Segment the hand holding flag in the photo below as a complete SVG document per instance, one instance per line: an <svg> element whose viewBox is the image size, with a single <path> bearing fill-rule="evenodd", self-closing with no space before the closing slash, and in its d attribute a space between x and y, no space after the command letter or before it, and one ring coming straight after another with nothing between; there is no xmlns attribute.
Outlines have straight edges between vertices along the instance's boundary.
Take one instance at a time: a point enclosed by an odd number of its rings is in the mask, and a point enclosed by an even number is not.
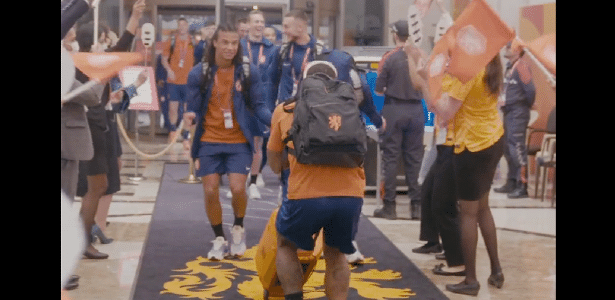
<svg viewBox="0 0 615 300"><path fill-rule="evenodd" d="M78 69L88 76L91 80L80 87L63 96L61 100L62 103L66 102L83 91L89 89L94 85L105 81L114 76L125 67L142 61L143 57L141 53L123 52L112 52L98 53L78 52L72 54L72 59L76 68Z"/></svg>

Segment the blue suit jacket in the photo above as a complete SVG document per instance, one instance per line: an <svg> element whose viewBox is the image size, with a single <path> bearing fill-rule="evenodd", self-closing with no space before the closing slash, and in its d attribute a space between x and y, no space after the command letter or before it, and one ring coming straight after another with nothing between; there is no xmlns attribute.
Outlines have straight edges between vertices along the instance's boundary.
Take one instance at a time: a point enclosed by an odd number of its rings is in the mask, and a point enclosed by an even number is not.
<svg viewBox="0 0 615 300"><path fill-rule="evenodd" d="M252 109L257 119L269 127L271 120L271 113L265 102L264 91L261 81L261 76L256 65L251 65L250 76L250 84L249 99L244 99L244 93L237 90L237 85L234 86L233 101L233 113L237 121L242 132L249 143L250 148L254 153L254 139L249 126L250 113L247 109ZM196 115L196 125L195 134L191 151L191 157L197 159L201 143L200 139L204 133L204 123L213 84L213 80L207 83L207 88L204 95L201 91L200 83L203 77L202 70L202 62L199 62L189 73L187 85L187 112L194 112ZM243 75L243 65L237 64L234 71L234 83L241 82ZM217 70L218 66L213 63L210 67L213 75Z"/></svg>
<svg viewBox="0 0 615 300"><path fill-rule="evenodd" d="M246 38L242 38L240 41L244 56L252 57L252 61L250 63L258 66L261 77L261 82L264 87L266 98L266 102L272 112L275 107L275 102L276 100L273 95L273 86L269 67L277 54L279 48L269 41L269 40L264 37L262 43L258 42L250 41L251 47L248 47ZM259 55L261 44L263 47L263 55L265 58L265 63L259 63ZM248 53L251 48L252 54Z"/></svg>

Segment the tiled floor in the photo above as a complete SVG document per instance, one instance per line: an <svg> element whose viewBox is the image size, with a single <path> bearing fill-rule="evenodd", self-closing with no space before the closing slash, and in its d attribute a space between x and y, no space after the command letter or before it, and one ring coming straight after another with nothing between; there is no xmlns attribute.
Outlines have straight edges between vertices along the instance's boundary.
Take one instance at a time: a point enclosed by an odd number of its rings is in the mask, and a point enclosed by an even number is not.
<svg viewBox="0 0 615 300"><path fill-rule="evenodd" d="M477 297L458 295L445 291L445 284L460 282L464 277L451 277L435 275L430 270L440 262L432 255L414 253L410 250L424 243L418 240L420 221L370 219L379 229L451 299L555 299L555 210L548 201L534 199L508 200L504 195L491 192L490 203L497 227L499 254L506 280L503 289L497 289L487 285L487 278L489 274L489 260L481 237L478 242L477 269L481 289ZM139 181L129 180L135 173L135 153L127 144L122 145L124 149L121 190L113 198L108 219L110 223L106 233L108 237L114 238L114 242L104 245L96 242L95 247L110 257L105 260L80 260L74 273L81 276L79 288L67 292L71 300L93 300L97 299L124 300L130 299L135 278L155 203L163 168L165 162L187 162L187 156L179 142L167 153L154 159L146 160L140 158L138 162L138 174L144 178ZM165 138L157 137L152 141L142 137L138 146L141 151L152 154L163 151ZM379 203L374 196L366 196L362 213L370 217ZM398 199L398 216L409 218L409 207L407 197L400 195ZM494 186L502 185L499 179Z"/></svg>

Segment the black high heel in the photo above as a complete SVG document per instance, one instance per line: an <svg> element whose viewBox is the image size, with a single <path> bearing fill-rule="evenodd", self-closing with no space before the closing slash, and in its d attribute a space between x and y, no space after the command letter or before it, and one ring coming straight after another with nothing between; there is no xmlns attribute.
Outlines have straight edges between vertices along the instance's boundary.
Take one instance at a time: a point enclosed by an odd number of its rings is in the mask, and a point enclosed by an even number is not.
<svg viewBox="0 0 615 300"><path fill-rule="evenodd" d="M100 240L101 244L108 244L110 243L115 239L111 238L107 238L104 234L100 228L97 224L93 224L91 232L92 238L93 241L96 237L97 238Z"/></svg>
<svg viewBox="0 0 615 300"><path fill-rule="evenodd" d="M502 272L495 274L491 274L488 278L488 284L500 289L501 288L502 288L504 281L504 276Z"/></svg>

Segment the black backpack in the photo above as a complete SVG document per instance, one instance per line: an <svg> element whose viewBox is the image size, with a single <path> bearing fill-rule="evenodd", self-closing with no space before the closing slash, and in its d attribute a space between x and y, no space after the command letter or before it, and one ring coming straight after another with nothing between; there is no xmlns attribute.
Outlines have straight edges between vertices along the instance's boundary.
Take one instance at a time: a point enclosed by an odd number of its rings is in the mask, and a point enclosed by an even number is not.
<svg viewBox="0 0 615 300"><path fill-rule="evenodd" d="M340 80L333 79L318 73L305 78L301 81L294 110L293 123L284 142L293 141L294 149L288 149L289 153L294 154L299 163L306 164L329 165L344 167L358 167L363 165L365 154L367 150L367 136L365 124L354 96L354 90L351 84Z"/></svg>

